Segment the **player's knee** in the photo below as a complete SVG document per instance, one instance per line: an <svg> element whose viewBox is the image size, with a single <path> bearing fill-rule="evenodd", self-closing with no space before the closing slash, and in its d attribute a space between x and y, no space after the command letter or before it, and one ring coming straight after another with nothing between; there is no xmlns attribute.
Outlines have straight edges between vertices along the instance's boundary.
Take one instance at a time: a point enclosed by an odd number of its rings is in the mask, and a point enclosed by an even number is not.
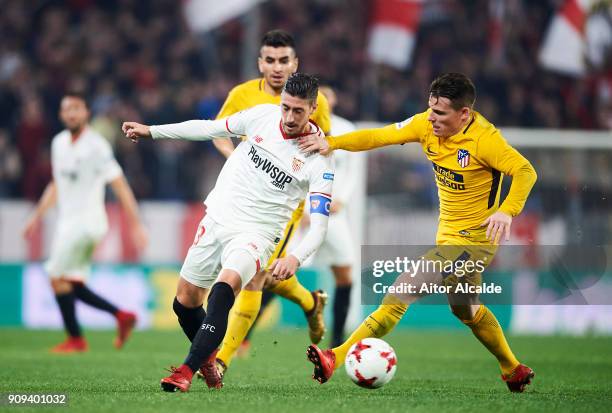
<svg viewBox="0 0 612 413"><path fill-rule="evenodd" d="M176 300L183 306L189 308L194 308L200 306L202 306L205 293L206 293L206 289L196 286L190 283L184 279L180 277L177 289L176 296Z"/></svg>
<svg viewBox="0 0 612 413"><path fill-rule="evenodd" d="M51 281L51 286L55 294L67 294L73 291L73 289L72 285L69 281L59 278L52 278Z"/></svg>
<svg viewBox="0 0 612 413"><path fill-rule="evenodd" d="M180 320L184 318L189 312L194 310L201 306L190 307L186 306L180 302L178 297L175 297L175 298L173 302L173 310L176 315L179 319Z"/></svg>
<svg viewBox="0 0 612 413"><path fill-rule="evenodd" d="M267 271L266 270L266 274L263 288L268 290L272 290L279 285L280 281L276 279L273 277L271 272Z"/></svg>
<svg viewBox="0 0 612 413"><path fill-rule="evenodd" d="M232 289L236 295L240 292L242 285L241 274L237 271L232 269L224 268L217 279L217 283L225 283L229 285Z"/></svg>
<svg viewBox="0 0 612 413"><path fill-rule="evenodd" d="M352 286L351 267L349 266L332 266L332 270L335 278L336 286L342 287L343 286Z"/></svg>
<svg viewBox="0 0 612 413"><path fill-rule="evenodd" d="M257 274L260 268L260 264L259 260L255 259L249 251L240 247L229 252L223 261L223 268L217 280L224 282L231 286L237 295L243 285L248 284ZM258 278L255 282L263 284L262 280Z"/></svg>

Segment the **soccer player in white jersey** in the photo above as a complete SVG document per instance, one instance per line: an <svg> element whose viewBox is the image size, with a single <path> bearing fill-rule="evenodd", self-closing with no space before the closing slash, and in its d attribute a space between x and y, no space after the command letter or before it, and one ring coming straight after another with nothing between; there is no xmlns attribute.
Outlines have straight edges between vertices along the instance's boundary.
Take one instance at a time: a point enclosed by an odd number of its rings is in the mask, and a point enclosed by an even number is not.
<svg viewBox="0 0 612 413"><path fill-rule="evenodd" d="M270 268L274 278L282 280L293 276L300 265L314 253L325 238L334 176L333 159L316 154L305 155L299 151L296 138L313 134L324 136L318 126L308 120L317 107L318 79L305 74L297 73L290 76L282 92L280 105L263 104L218 120L197 120L174 124L148 127L134 122L125 122L122 129L128 138L169 138L195 140L240 136L247 136L232 153L221 170L215 186L206 199L206 215L199 224L194 242L188 253L180 273L174 308L182 328L192 343L188 356L180 367L172 369L172 374L160 381L164 391L188 391L194 373L200 369L209 387L220 388L223 383L214 363L218 347L226 333L228 316L236 295L255 275L267 261L281 238L285 227L300 202L309 194L311 226L303 240L284 257L274 261ZM206 313L202 307L204 295L210 289Z"/></svg>
<svg viewBox="0 0 612 413"><path fill-rule="evenodd" d="M50 256L45 268L51 278L51 285L61 312L65 328L68 334L67 340L53 348L52 352L63 353L83 352L87 350L87 342L83 337L75 312L75 299L80 300L89 305L113 315L117 319L118 334L114 344L120 349L137 321L135 314L121 310L89 289L85 284L90 268L92 255L96 245L106 233L108 224L104 201L105 187L108 182L127 214L130 223L135 244L141 250L147 243L146 233L139 219L137 203L120 167L114 157L109 143L100 135L88 126L89 112L85 98L77 93L68 93L62 98L59 116L66 129L53 138L51 150L53 179L47 186L33 213L24 228L24 237L30 238L47 210L57 203L58 209L58 222Z"/></svg>
<svg viewBox="0 0 612 413"><path fill-rule="evenodd" d="M327 236L323 244L318 251L314 261L330 266L335 279L336 286L333 305L333 328L331 342L333 347L344 342L344 328L350 304L350 297L352 285L351 264L354 258L353 245L348 219L347 207L354 192L357 183L355 179L358 166L356 155L347 151L337 151L335 155L335 176L333 196L333 201L331 205ZM355 126L349 121L333 113L337 100L335 92L330 87L324 86L319 89L327 99L330 107L331 117L331 136L337 136L356 130Z"/></svg>

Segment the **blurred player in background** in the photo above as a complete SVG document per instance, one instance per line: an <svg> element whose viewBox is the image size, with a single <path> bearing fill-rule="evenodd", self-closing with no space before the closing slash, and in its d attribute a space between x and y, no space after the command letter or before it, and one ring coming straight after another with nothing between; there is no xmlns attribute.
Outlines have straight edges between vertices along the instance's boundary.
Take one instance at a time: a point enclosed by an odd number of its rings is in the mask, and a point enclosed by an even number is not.
<svg viewBox="0 0 612 413"><path fill-rule="evenodd" d="M241 348L243 352L248 349L248 334L262 308L269 303L273 296L269 291L288 299L299 305L307 317L310 340L315 343L319 343L325 332L323 310L328 296L321 290L309 292L299 281L296 276L285 281L269 286L264 294L262 303L262 291L249 284L242 290L231 313L227 333L218 355L218 367L223 374L231 362L235 353ZM245 82L233 88L229 93L216 119L224 118L257 105L267 103L278 105L281 99L281 92L290 75L297 71L298 65L294 39L289 33L281 30L273 30L266 33L262 38L258 63L258 67L263 77ZM284 256L290 240L298 226L304 210L304 202L301 202L286 227L282 238L266 266L262 267L263 272L276 259ZM311 118L326 135L330 133L330 116L328 102L320 92L316 100L317 106ZM230 139L216 139L212 142L222 154L229 158L235 147Z"/></svg>
<svg viewBox="0 0 612 413"><path fill-rule="evenodd" d="M226 334L229 314L237 294L249 284L258 284L253 289L261 291L266 276L259 270L269 260L282 238L283 231L299 204L310 194L311 227L303 240L284 257L275 259L269 269L277 280L292 278L300 265L318 249L326 234L334 175L333 158L320 155L303 155L298 148L296 138L313 133L324 136L320 128L309 119L317 107L318 81L313 76L297 73L288 78L282 93L280 105L263 104L215 121L202 120L150 127L132 122L124 123L123 130L128 138L168 138L198 140L236 136L246 137L230 156L220 172L217 182L205 201L207 208L182 268L173 306L185 333L192 343L189 354L182 365L160 382L164 391L188 391L194 373L200 370L210 388L222 388L222 376L216 366L217 348ZM206 312L202 307L204 296L210 290Z"/></svg>
<svg viewBox="0 0 612 413"><path fill-rule="evenodd" d="M333 197L326 239L318 251L314 261L320 264L329 265L333 273L336 285L333 304L333 324L331 342L332 347L339 346L344 340L344 328L350 304L350 297L352 285L351 264L354 258L353 241L349 225L347 209L357 184L356 178L358 165L356 156L346 151L337 151L335 155L335 173ZM331 135L337 136L354 131L355 127L351 122L333 113L337 102L336 93L329 87L324 86L319 89L327 99L331 114Z"/></svg>
<svg viewBox="0 0 612 413"><path fill-rule="evenodd" d="M429 92L429 109L403 121L383 128L362 130L332 138L305 137L301 143L302 150L327 154L335 149L361 151L389 145L419 141L427 158L432 162L440 199L440 215L436 242L437 247L426 255L429 260L439 258L453 262L470 260L490 262L494 255L500 236L509 241L511 220L521 212L537 176L529 161L507 143L499 131L479 113L473 110L476 94L473 83L464 74L449 73L441 76L432 82ZM478 294L464 295L449 294L448 298L453 314L468 327L479 340L498 360L503 378L511 392L522 392L534 376L533 370L519 362L509 347L501 327L493 313L479 301ZM345 343L332 349L323 351L313 344L307 350L308 358L315 366L313 378L323 383L329 380L335 368L342 365L351 346L360 340L369 337L382 337L391 331L401 319L408 307L418 296L400 296L388 294L381 305L357 328ZM481 272L475 271L468 276L460 277L454 274L436 274L435 282L449 285L458 284L458 277L476 285L481 283ZM506 199L499 205L502 173L512 177L512 183ZM396 282L410 283L411 277L406 273L399 276Z"/></svg>
<svg viewBox="0 0 612 413"><path fill-rule="evenodd" d="M53 179L47 186L24 230L24 237L31 238L47 210L57 203L58 209L58 222L49 260L45 267L51 278L51 283L68 336L67 340L53 348L52 352L63 353L82 352L87 350L87 342L83 337L75 312L75 300L79 300L93 307L111 314L117 319L118 334L114 344L117 348L121 348L136 323L136 315L118 308L88 288L85 283L90 270L92 256L95 248L108 230L108 221L104 204L105 186L109 183L127 215L135 245L140 250L146 246L147 240L146 232L140 221L137 203L120 167L114 157L109 143L100 135L88 126L89 110L85 98L78 93L68 93L62 98L59 117L66 128L53 138L51 150Z"/></svg>

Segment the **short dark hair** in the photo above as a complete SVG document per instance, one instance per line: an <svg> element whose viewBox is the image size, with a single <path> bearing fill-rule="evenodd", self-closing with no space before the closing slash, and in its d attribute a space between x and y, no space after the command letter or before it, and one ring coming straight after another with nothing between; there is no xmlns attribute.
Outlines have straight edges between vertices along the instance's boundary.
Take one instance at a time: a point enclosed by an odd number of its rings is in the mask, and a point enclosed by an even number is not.
<svg viewBox="0 0 612 413"><path fill-rule="evenodd" d="M430 96L437 98L441 97L448 98L451 102L451 107L456 110L459 110L464 107L472 108L476 98L476 92L475 87L471 80L466 75L459 73L447 73L438 77L431 83L429 91Z"/></svg>
<svg viewBox="0 0 612 413"><path fill-rule="evenodd" d="M89 106L88 101L86 96L83 92L76 90L70 90L66 92L65 92L63 96L63 98L69 97L78 99L84 102L85 105L88 110Z"/></svg>
<svg viewBox="0 0 612 413"><path fill-rule="evenodd" d="M292 96L312 101L316 101L318 95L319 81L317 77L302 73L293 73L288 79L282 90Z"/></svg>
<svg viewBox="0 0 612 413"><path fill-rule="evenodd" d="M291 47L295 51L295 42L293 36L284 30L276 29L267 32L263 37L261 41L261 47L268 46L276 48L281 47Z"/></svg>

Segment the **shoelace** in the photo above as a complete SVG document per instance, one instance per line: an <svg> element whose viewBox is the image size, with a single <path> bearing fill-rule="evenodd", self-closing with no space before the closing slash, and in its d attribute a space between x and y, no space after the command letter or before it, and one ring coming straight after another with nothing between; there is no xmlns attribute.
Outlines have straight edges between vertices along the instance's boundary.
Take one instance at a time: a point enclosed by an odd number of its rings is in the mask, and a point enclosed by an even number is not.
<svg viewBox="0 0 612 413"><path fill-rule="evenodd" d="M167 370L166 371L171 373L174 374L180 371L179 368L178 368L174 366L170 366L170 369L166 368L163 370Z"/></svg>

